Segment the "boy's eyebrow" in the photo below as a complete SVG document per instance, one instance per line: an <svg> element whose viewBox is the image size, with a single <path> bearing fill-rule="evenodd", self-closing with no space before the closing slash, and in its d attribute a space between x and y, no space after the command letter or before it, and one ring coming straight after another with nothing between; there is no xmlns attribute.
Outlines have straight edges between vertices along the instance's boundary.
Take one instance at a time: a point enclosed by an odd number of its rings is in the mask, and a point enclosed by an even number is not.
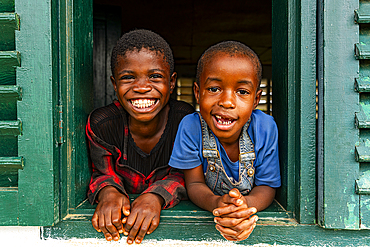
<svg viewBox="0 0 370 247"><path fill-rule="evenodd" d="M119 75L127 73L133 74L135 72L131 70L123 70L118 73ZM158 71L164 73L167 71L160 69L152 69L148 71L151 73Z"/></svg>
<svg viewBox="0 0 370 247"><path fill-rule="evenodd" d="M152 69L148 71L150 72L154 72L159 71L163 73L167 72L166 71L162 69Z"/></svg>
<svg viewBox="0 0 370 247"><path fill-rule="evenodd" d="M207 77L207 78L204 84L206 85L208 82L215 81L222 81L222 80L216 77Z"/></svg>
<svg viewBox="0 0 370 247"><path fill-rule="evenodd" d="M204 84L206 85L208 82L215 81L222 81L222 80L216 77L208 77L205 82ZM243 84L248 84L253 85L253 82L249 80L240 80L242 81L238 81L238 83Z"/></svg>
<svg viewBox="0 0 370 247"><path fill-rule="evenodd" d="M245 84L248 84L253 85L253 82L249 80L242 80L237 83Z"/></svg>
<svg viewBox="0 0 370 247"><path fill-rule="evenodd" d="M118 74L121 75L119 74L129 73L133 73L133 71L131 70L122 70L121 72L120 70Z"/></svg>

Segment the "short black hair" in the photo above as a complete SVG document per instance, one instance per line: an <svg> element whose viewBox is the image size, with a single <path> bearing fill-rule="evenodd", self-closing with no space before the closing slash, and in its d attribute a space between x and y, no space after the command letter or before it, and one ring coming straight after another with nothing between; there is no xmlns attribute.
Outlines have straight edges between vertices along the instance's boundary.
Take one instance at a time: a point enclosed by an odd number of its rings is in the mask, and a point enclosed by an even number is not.
<svg viewBox="0 0 370 247"><path fill-rule="evenodd" d="M118 40L115 46L112 51L111 60L111 66L112 76L114 73L115 67L117 63L117 56L123 56L129 51L140 51L143 47L151 51L155 51L157 54L160 53L163 55L163 59L169 64L171 76L174 71L174 60L172 51L168 43L159 35L149 30L142 29L138 29L126 33Z"/></svg>
<svg viewBox="0 0 370 247"><path fill-rule="evenodd" d="M262 65L258 56L251 48L244 44L240 42L236 41L223 41L212 46L207 49L201 56L198 62L196 77L196 81L200 87L200 77L203 71L204 67L216 54L220 53L224 53L231 56L244 56L250 59L255 67L258 81L258 85L260 85L262 77Z"/></svg>

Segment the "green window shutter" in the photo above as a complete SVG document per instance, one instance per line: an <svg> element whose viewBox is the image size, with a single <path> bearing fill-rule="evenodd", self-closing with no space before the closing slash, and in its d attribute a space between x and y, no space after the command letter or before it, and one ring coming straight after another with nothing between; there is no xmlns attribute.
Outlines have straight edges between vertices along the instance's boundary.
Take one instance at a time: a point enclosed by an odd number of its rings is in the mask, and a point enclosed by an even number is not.
<svg viewBox="0 0 370 247"><path fill-rule="evenodd" d="M57 87L58 83L53 50L53 23L51 2L39 1L8 1L1 1L0 8L0 30L2 34L0 38L0 225L52 225L58 221L59 213L59 197L58 176L59 166L58 153L59 148L56 144L55 130L56 114L54 110L57 100ZM44 13L36 16L35 13Z"/></svg>
<svg viewBox="0 0 370 247"><path fill-rule="evenodd" d="M356 125L359 130L359 141L355 148L355 157L359 167L358 176L355 181L355 192L359 199L359 217L360 229L370 229L370 171L369 167L370 157L370 135L369 131L370 127L370 93L369 95L370 70L369 66L370 62L370 29L368 25L370 22L370 3L367 1L360 1L359 8L355 10L355 21L358 25L359 29L359 43L355 43L355 55L359 62L359 76L355 80L355 89L359 96L360 109L355 115L355 121Z"/></svg>
<svg viewBox="0 0 370 247"><path fill-rule="evenodd" d="M319 108L319 138L320 142L319 149L319 222L324 228L345 229L370 229L370 171L368 167L370 160L370 77L370 30L367 23L370 23L370 3L366 1L350 0L339 1L323 1L320 7L320 33L321 43L319 47L320 55L319 63L322 70L318 77L320 88L319 94L323 95Z"/></svg>

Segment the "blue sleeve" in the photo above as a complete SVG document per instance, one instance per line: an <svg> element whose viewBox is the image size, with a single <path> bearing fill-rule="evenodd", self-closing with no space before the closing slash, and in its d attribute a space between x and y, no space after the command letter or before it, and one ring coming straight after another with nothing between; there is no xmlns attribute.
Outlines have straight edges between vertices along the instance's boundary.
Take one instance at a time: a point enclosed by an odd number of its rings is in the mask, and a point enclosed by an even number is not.
<svg viewBox="0 0 370 247"><path fill-rule="evenodd" d="M177 133L171 157L170 156L169 166L180 169L191 169L196 167L202 164L203 158L200 151L202 149L201 126L199 117L197 113L193 113L188 115L184 117L180 123Z"/></svg>
<svg viewBox="0 0 370 247"><path fill-rule="evenodd" d="M260 111L254 111L253 117L251 123L253 123L248 130L253 141L255 146L256 157L255 164L255 185L259 186L262 185L266 185L271 187L276 188L281 186L280 171L278 149L278 130L274 119L270 116Z"/></svg>

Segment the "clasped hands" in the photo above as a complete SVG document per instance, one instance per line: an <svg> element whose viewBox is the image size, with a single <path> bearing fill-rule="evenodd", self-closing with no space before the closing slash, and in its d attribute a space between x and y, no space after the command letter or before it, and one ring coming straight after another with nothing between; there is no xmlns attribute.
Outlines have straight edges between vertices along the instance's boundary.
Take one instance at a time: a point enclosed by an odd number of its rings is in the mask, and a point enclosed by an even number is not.
<svg viewBox="0 0 370 247"><path fill-rule="evenodd" d="M232 189L229 193L219 197L217 204L219 208L215 208L212 212L215 217L214 220L216 224L216 228L225 239L232 241L238 241L242 240L247 239L252 232L256 225L258 219L258 215L252 215L257 212L257 208L253 207L248 208L247 201L237 189Z"/></svg>

